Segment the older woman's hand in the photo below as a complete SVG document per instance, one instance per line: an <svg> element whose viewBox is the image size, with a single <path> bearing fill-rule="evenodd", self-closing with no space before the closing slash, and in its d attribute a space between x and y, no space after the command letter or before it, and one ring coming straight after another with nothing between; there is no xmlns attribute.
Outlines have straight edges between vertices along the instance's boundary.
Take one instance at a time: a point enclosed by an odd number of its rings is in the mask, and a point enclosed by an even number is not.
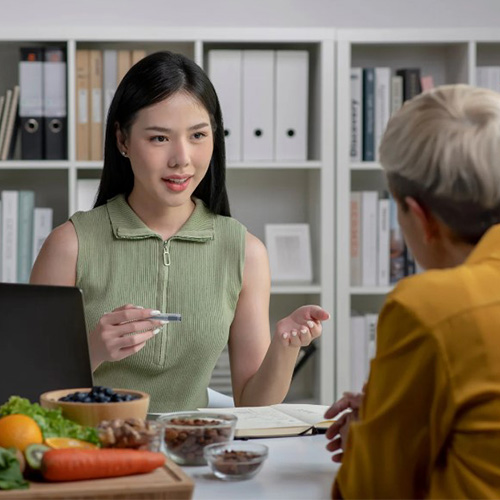
<svg viewBox="0 0 500 500"><path fill-rule="evenodd" d="M359 419L359 410L363 401L364 393L356 393L346 392L341 399L336 402L329 408L325 414L325 419L333 419L338 416L334 423L328 429L326 433L326 438L330 440L326 447L329 451L333 453L332 458L333 462L341 462L347 439L350 423Z"/></svg>

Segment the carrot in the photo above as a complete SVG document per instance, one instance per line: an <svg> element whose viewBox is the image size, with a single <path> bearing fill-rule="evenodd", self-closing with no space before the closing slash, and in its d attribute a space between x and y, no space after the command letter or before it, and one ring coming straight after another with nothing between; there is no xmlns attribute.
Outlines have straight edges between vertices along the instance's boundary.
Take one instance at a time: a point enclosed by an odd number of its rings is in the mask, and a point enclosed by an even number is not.
<svg viewBox="0 0 500 500"><path fill-rule="evenodd" d="M163 466L165 462L165 456L161 453L140 450L120 449L74 449L68 448L50 450L44 453L42 460L42 473L44 478L50 481L68 481L123 476L150 472L159 467Z"/></svg>

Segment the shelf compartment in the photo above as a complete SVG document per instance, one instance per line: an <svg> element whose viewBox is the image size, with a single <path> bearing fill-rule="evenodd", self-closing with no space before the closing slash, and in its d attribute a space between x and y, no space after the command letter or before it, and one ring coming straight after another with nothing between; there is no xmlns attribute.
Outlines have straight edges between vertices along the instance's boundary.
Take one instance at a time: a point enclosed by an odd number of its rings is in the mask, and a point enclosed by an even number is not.
<svg viewBox="0 0 500 500"><path fill-rule="evenodd" d="M315 170L302 170L292 169L270 170L263 175L262 170L251 169L247 170L239 169L234 169L227 172L227 186L232 216L246 226L248 231L265 243L265 223L274 224L285 224L308 223L310 227L311 249L311 255L313 270L313 282L318 282L321 275L319 263L321 254L320 235L320 215L318 208L321 202L319 197L321 180L321 171Z"/></svg>
<svg viewBox="0 0 500 500"><path fill-rule="evenodd" d="M432 75L435 86L456 83L469 83L468 58L469 54L468 43L429 43L399 43L395 42L391 44L372 43L352 44L351 67L391 67L392 73L401 68L420 67L422 75Z"/></svg>
<svg viewBox="0 0 500 500"><path fill-rule="evenodd" d="M321 118L323 111L320 100L321 92L321 81L322 77L320 69L321 53L321 45L317 42L273 42L268 43L264 42L208 42L203 44L203 67L208 73L208 51L213 50L305 50L309 53L309 90L308 105L307 156L308 160L321 160Z"/></svg>
<svg viewBox="0 0 500 500"><path fill-rule="evenodd" d="M68 218L68 208L69 204L68 195L68 172L63 169L55 169L45 168L43 169L34 169L28 176L25 170L11 169L13 170L2 169L0 172L0 185L2 190L31 190L35 192L35 207L49 207L53 209L53 228L65 222Z"/></svg>

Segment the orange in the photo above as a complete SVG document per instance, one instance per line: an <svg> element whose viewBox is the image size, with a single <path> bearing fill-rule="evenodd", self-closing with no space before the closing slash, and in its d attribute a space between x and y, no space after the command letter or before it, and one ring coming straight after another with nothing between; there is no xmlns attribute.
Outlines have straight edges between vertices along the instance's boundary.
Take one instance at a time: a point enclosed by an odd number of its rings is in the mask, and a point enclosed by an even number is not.
<svg viewBox="0 0 500 500"><path fill-rule="evenodd" d="M39 444L43 443L43 438L41 430L35 420L28 416L20 414L12 414L0 418L0 447L14 447L22 451L29 445L34 443Z"/></svg>
<svg viewBox="0 0 500 500"><path fill-rule="evenodd" d="M72 438L60 437L51 437L45 439L45 444L53 449L70 448L93 449L98 448L95 444L77 439Z"/></svg>

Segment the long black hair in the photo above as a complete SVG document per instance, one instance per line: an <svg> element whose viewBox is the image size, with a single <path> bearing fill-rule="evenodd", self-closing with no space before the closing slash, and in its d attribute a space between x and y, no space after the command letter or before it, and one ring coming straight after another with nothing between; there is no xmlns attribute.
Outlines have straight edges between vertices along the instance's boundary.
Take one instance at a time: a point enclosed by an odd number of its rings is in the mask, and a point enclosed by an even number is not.
<svg viewBox="0 0 500 500"><path fill-rule="evenodd" d="M139 110L162 101L177 92L185 92L194 97L206 110L210 117L214 140L213 154L206 174L194 192L194 196L202 200L212 212L219 215L230 216L230 210L225 181L226 162L225 157L224 131L220 104L214 88L204 71L191 60L180 54L175 54L168 51L161 51L149 55L134 65L123 78L116 91L108 112L104 148L104 164L97 197L94 207L104 205L110 199L118 194L130 195L134 184L134 177L129 159L122 156L118 149L116 141L116 125L127 136Z"/></svg>

